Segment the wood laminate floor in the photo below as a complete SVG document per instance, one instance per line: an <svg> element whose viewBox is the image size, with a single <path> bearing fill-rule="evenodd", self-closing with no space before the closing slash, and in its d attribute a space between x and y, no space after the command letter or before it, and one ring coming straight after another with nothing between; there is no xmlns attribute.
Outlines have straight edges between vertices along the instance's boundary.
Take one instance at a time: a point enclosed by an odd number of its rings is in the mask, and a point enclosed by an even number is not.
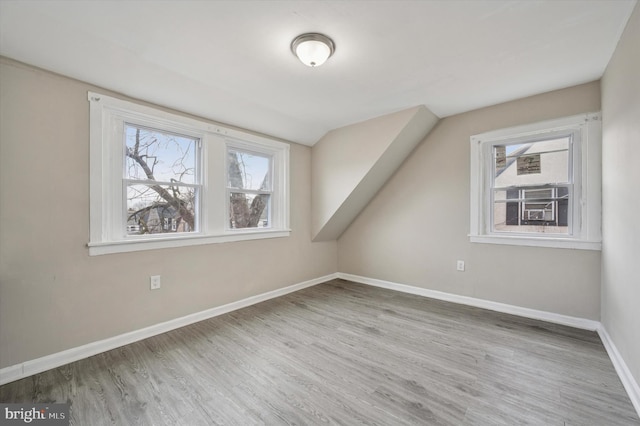
<svg viewBox="0 0 640 426"><path fill-rule="evenodd" d="M640 425L640 421L596 333L342 281L335 280L94 356L0 387L0 402L71 402L71 425L251 425L255 424L502 425Z"/></svg>

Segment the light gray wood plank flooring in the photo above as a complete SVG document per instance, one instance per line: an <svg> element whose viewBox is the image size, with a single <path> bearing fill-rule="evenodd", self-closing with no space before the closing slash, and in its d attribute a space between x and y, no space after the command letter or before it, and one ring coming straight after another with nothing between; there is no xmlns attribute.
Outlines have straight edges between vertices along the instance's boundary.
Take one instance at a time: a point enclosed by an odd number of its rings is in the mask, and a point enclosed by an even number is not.
<svg viewBox="0 0 640 426"><path fill-rule="evenodd" d="M71 402L71 425L251 425L255 424L506 425L640 425L640 421L596 333L336 280L157 336L0 387L0 402Z"/></svg>

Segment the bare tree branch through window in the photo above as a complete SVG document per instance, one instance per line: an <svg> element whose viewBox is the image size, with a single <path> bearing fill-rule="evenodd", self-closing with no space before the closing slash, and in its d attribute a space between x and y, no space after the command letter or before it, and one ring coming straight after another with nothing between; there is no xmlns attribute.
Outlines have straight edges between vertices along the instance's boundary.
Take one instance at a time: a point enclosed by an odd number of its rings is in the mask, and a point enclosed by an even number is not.
<svg viewBox="0 0 640 426"><path fill-rule="evenodd" d="M196 163L199 140L190 137L163 132L138 126L125 125L125 176L127 200L127 235L185 232L192 232L197 228L196 219L196 207L199 188Z"/></svg>

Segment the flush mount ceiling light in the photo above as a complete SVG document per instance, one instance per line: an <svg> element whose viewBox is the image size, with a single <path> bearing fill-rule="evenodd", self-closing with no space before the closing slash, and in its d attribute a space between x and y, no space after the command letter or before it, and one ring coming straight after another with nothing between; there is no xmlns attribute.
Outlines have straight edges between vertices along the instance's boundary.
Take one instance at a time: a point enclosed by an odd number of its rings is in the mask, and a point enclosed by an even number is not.
<svg viewBox="0 0 640 426"><path fill-rule="evenodd" d="M332 40L328 37L322 34L316 33L306 33L300 35L294 39L291 45L291 50L300 60L304 64L311 67L316 67L321 65L335 52L335 46Z"/></svg>

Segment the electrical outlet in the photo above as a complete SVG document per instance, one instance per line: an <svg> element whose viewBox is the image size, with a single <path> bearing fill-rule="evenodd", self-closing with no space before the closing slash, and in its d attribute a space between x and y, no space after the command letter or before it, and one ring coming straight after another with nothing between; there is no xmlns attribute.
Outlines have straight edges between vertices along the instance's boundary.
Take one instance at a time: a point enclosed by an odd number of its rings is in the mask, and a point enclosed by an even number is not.
<svg viewBox="0 0 640 426"><path fill-rule="evenodd" d="M462 260L458 260L456 266L457 271L465 271L465 262Z"/></svg>
<svg viewBox="0 0 640 426"><path fill-rule="evenodd" d="M152 290L156 290L161 288L161 276L159 275L153 275L155 276L150 276L150 289Z"/></svg>

